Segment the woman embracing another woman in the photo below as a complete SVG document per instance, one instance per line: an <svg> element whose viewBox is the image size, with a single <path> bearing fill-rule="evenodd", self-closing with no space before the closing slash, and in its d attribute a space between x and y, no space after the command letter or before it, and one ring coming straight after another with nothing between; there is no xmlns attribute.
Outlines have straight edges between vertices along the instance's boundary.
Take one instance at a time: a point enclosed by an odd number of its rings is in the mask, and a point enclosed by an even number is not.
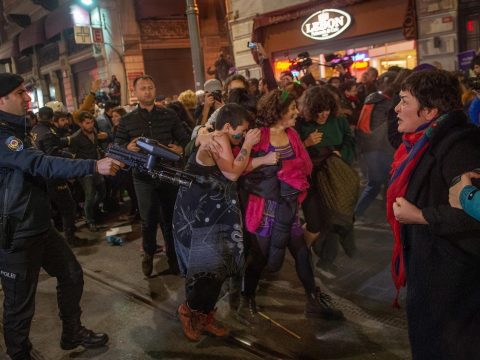
<svg viewBox="0 0 480 360"><path fill-rule="evenodd" d="M196 175L199 181L193 183L190 188L183 187L179 189L174 211L173 226L176 252L181 273L186 279L185 290L187 299L178 307L178 314L185 336L192 341L199 341L202 334L207 333L217 336L226 336L229 331L214 319L214 310L223 283L229 276L242 276L245 264L244 257L243 227L237 192L236 181L243 172L249 163L251 149L260 139L259 129L249 130L249 113L237 104L228 104L220 109L215 125L215 131L197 138L196 147L190 156L185 169L192 174ZM232 145L242 147L236 157L232 152ZM216 144L215 151L211 151L212 144Z"/></svg>
<svg viewBox="0 0 480 360"><path fill-rule="evenodd" d="M262 273L265 268L272 272L281 269L287 247L295 260L296 272L305 290L307 297L305 312L307 317L321 317L329 319L338 319L343 317L342 312L334 308L330 298L315 286L314 276L309 259L309 250L303 237L303 232L298 219L298 210L306 196L309 185L308 178L312 170L312 163L306 150L294 128L298 112L294 96L289 91L274 90L260 100L257 114L262 127L260 140L252 149L252 164L258 156L264 157L274 153L274 164L259 167L243 177L242 188L249 193L245 211L246 229L252 234L247 259L247 266L244 278L241 301L237 313L241 319L251 323L259 322L256 308L255 297L257 286Z"/></svg>

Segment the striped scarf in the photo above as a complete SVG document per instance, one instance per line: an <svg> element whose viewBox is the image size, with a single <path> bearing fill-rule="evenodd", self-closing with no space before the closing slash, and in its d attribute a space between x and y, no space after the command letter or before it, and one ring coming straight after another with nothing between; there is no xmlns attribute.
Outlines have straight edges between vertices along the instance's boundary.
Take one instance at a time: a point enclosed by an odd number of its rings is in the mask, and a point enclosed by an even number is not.
<svg viewBox="0 0 480 360"><path fill-rule="evenodd" d="M398 300L400 288L405 286L406 282L406 277L401 237L401 225L396 219L393 212L393 205L398 197L405 197L411 176L422 156L429 146L431 138L436 127L449 116L445 114L433 121L419 127L414 133L404 134L402 143L395 153L392 165L391 176L387 193L387 220L392 229L394 237L394 243L391 267L392 276L397 292L393 306L399 308Z"/></svg>

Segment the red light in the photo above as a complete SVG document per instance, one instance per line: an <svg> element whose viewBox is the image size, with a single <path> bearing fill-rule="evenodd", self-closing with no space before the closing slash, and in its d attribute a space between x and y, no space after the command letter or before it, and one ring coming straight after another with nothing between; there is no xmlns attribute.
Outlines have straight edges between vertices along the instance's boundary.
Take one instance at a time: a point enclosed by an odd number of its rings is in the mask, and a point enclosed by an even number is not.
<svg viewBox="0 0 480 360"><path fill-rule="evenodd" d="M467 22L466 26L467 28L467 32L474 32L474 20L470 20L468 21Z"/></svg>

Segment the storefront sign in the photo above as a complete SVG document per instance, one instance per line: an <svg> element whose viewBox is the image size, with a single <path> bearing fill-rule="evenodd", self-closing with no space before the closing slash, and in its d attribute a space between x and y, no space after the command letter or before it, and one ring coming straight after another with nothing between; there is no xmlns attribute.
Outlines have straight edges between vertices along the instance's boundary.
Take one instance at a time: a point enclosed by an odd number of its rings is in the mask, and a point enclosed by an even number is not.
<svg viewBox="0 0 480 360"><path fill-rule="evenodd" d="M75 43L78 44L91 44L92 42L90 28L89 26L75 26L74 29Z"/></svg>
<svg viewBox="0 0 480 360"><path fill-rule="evenodd" d="M337 36L348 28L351 23L351 16L347 13L341 10L335 9L325 9L310 16L302 25L302 33L306 36L318 40L325 40L333 38Z"/></svg>

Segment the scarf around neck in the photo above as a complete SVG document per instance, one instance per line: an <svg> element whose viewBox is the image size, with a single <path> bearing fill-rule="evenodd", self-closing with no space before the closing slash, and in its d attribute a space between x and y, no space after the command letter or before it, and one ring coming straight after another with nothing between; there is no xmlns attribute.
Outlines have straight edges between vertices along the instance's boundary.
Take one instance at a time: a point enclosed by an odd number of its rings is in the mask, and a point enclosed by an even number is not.
<svg viewBox="0 0 480 360"><path fill-rule="evenodd" d="M387 220L393 230L394 242L391 266L392 277L397 291L393 304L394 307L399 307L398 300L400 288L405 286L406 282L406 276L403 251L402 246L401 231L402 227L395 217L393 210L393 205L398 197L405 197L411 176L416 168L420 160L430 144L430 140L434 132L435 128L449 116L445 114L436 119L419 127L414 133L404 134L402 143L395 153L394 158L392 163L391 176L387 193Z"/></svg>

